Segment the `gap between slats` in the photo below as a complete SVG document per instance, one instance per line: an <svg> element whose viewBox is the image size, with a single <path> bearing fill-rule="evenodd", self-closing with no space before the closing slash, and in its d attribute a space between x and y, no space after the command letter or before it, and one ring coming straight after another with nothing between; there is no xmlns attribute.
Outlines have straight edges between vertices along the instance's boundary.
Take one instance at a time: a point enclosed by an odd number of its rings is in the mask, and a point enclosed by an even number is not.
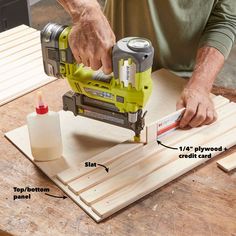
<svg viewBox="0 0 236 236"><path fill-rule="evenodd" d="M38 37L33 37L35 38L31 40L21 44L14 46L16 47L11 48L8 50L0 53L0 60L1 64L3 62L4 64L4 60L10 58L8 57L14 56L21 52L22 51L27 50L25 49L31 48L36 45L41 47L40 42L40 38ZM37 32L35 32L39 35L41 33Z"/></svg>
<svg viewBox="0 0 236 236"><path fill-rule="evenodd" d="M105 181L100 183L94 187L80 194L81 199L86 203L90 205L100 200L110 194L131 183L137 181L137 180L146 176L157 169L161 167L178 158L177 152L169 149L162 149L157 153L150 155L145 155L144 159L136 164L131 166L128 170L122 171L117 175ZM177 146L193 146L193 144L196 146L204 146L205 142L208 142L212 140L216 137L231 129L232 123L232 119L227 117L222 120L207 127L200 132L191 135L187 140L183 140L182 142L178 142ZM234 109L231 109L228 115L234 114L235 119L236 117L236 106L234 103ZM187 152L181 154L187 154Z"/></svg>
<svg viewBox="0 0 236 236"><path fill-rule="evenodd" d="M11 35L2 39L0 39L0 47L5 46L9 46L9 44L18 44L16 43L24 37L28 36L33 33L36 32L37 32L37 30L32 28L28 28L26 29L21 32L19 32L13 35ZM1 49L0 51L1 53Z"/></svg>
<svg viewBox="0 0 236 236"><path fill-rule="evenodd" d="M19 26L18 26L14 28L8 30L0 33L0 40L6 37L13 36L13 35L23 31L29 28L31 28L25 25L21 25Z"/></svg>
<svg viewBox="0 0 236 236"><path fill-rule="evenodd" d="M69 168L62 172L57 175L58 179L64 184L67 184L72 181L86 174L87 173L91 172L91 170L89 170L84 167L84 163L82 163L76 168ZM102 153L97 156L93 157L94 158L87 160L93 162L99 161L99 163L104 164L108 164L112 162L114 160L127 153L123 153L122 150L119 150L119 146L115 146L117 147L113 147L113 149L118 150L120 154L118 156L115 151L114 154L112 150L113 155L111 158L109 154L107 157L108 158L104 158L100 159L101 156L105 155L105 153ZM229 103L229 100L219 96L213 98L213 102L214 102L216 108L218 108L225 104ZM197 129L196 133L198 131Z"/></svg>
<svg viewBox="0 0 236 236"><path fill-rule="evenodd" d="M162 167L156 171L132 184L128 185L122 189L92 205L92 210L101 217L105 218L125 207L146 195L161 187L167 183L184 174L190 170L207 161L207 159L178 159ZM224 134L224 139L221 137L217 137L212 141L204 145L206 146L220 146L222 145L228 148L236 144L235 136L236 134L236 129L231 128L228 132ZM212 154L212 157L216 156L220 152L216 152L205 152L205 154Z"/></svg>
<svg viewBox="0 0 236 236"><path fill-rule="evenodd" d="M131 168L131 166L145 159L150 155L161 152L164 148L158 146L156 142L146 145L142 149L144 150L139 150L136 152L132 152L127 155L122 156L116 159L108 166L110 170L109 174L105 174L103 170L99 169L94 171L90 174L85 175L73 181L68 184L69 188L74 192L78 194L92 187L109 178L114 175L116 175L120 172L126 169ZM209 126L204 126L190 131L186 131L182 132L179 129L179 133L171 144L169 145L173 145L179 142L185 138L187 132L189 137L196 133L199 134L199 132L205 129L209 129ZM232 105L228 105L221 113L219 119L223 119L228 113L232 114L231 113L236 110L236 106L230 109L227 107L232 107ZM184 133L183 137L179 134ZM154 146L151 145L154 144Z"/></svg>
<svg viewBox="0 0 236 236"><path fill-rule="evenodd" d="M41 58L36 59L38 60L32 60L31 63L28 64L19 68L16 70L10 70L6 73L1 73L0 85L4 85L2 84L12 81L10 80L14 80L22 75L22 76L28 73L30 73L30 71L35 69L39 70L43 73L44 73L43 68L43 63ZM32 73L31 76L33 75ZM1 87L0 89L1 91Z"/></svg>
<svg viewBox="0 0 236 236"><path fill-rule="evenodd" d="M13 62L18 60L26 56L28 56L37 51L41 51L41 45L39 44L37 44L29 48L27 48L19 52L4 59L4 61L0 60L0 68L6 66L4 65L12 64Z"/></svg>
<svg viewBox="0 0 236 236"><path fill-rule="evenodd" d="M7 73L12 70L13 67L15 70L16 71L23 69L21 68L27 69L28 65L32 62L39 59L40 60L42 61L42 54L40 50L38 50L30 54L23 57L24 58L19 58L18 60L14 61L10 64L0 67L0 73L3 74ZM1 77L0 80L1 82Z"/></svg>
<svg viewBox="0 0 236 236"><path fill-rule="evenodd" d="M143 144L139 143L128 142L124 142L124 143L119 144L101 153L87 160L87 161L91 162L95 162L100 164L104 164L104 165L108 164L113 160L122 155L127 154L130 152L143 146ZM62 183L66 184L71 181L88 173L95 171L98 167L96 168L91 169L89 168L85 168L85 162L81 162L76 168L70 168L58 174L57 177Z"/></svg>

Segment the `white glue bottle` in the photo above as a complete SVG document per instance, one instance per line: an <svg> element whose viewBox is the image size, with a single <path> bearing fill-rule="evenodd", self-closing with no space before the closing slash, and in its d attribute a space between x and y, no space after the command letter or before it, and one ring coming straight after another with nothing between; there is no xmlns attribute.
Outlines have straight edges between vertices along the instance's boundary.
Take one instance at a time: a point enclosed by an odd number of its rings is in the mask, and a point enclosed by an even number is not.
<svg viewBox="0 0 236 236"><path fill-rule="evenodd" d="M47 105L43 101L41 92L39 92L37 96L37 100L36 112L31 113L27 117L27 123L29 134L31 149L32 155L35 161L48 161L56 159L61 157L62 153L62 140L61 136L60 123L59 114L55 112L49 110Z"/></svg>

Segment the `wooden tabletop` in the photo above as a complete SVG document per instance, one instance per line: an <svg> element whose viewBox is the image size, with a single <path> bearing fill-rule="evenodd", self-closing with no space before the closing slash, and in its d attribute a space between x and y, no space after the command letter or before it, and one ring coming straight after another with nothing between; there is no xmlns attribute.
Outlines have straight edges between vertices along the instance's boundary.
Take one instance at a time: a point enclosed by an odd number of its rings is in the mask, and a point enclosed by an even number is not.
<svg viewBox="0 0 236 236"><path fill-rule="evenodd" d="M236 146L205 164L172 182L114 215L104 222L97 224L69 198L61 199L49 197L42 193L32 193L31 200L13 200L14 187L37 187L50 188L50 192L61 197L64 193L59 189L27 159L8 141L4 137L4 133L25 124L25 116L34 109L32 102L35 98L36 90L12 102L0 107L0 173L1 187L0 210L0 229L15 235L113 235L117 236L136 235L200 235L236 236L236 171L226 174L216 166L216 161L236 150ZM62 109L60 97L69 89L65 81L58 80L41 88L53 110L57 111ZM214 88L213 93L221 94L236 102L236 95L235 90L229 90L222 88Z"/></svg>

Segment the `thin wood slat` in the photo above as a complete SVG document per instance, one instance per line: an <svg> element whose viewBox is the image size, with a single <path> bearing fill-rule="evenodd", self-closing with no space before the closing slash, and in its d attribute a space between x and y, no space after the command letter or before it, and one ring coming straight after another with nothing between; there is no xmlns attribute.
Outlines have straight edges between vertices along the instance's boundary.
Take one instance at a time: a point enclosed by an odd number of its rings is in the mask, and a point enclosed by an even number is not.
<svg viewBox="0 0 236 236"><path fill-rule="evenodd" d="M218 95L212 98L212 99L215 105L216 103L218 107L220 107L224 105L225 105L225 104L230 102L229 99L226 98L220 95Z"/></svg>
<svg viewBox="0 0 236 236"><path fill-rule="evenodd" d="M5 37L1 39L0 40L0 45L1 47L5 45L8 47L9 47L9 44L15 44L21 40L23 36L24 37L24 39L26 35L27 36L35 32L36 32L38 31L34 29L29 27L22 31L18 32L13 35L10 35Z"/></svg>
<svg viewBox="0 0 236 236"><path fill-rule="evenodd" d="M38 44L36 44L31 47L25 49L15 54L11 55L6 58L3 59L5 60L0 60L0 67L4 67L5 65L10 64L15 61L20 60L26 56L30 56L33 53L37 51L41 50L41 46L38 42Z"/></svg>
<svg viewBox="0 0 236 236"><path fill-rule="evenodd" d="M154 145L157 145L155 141L153 146L149 145L143 147L143 150L137 150L137 152L133 152L129 155L121 156L116 159L109 165L110 169L109 175L106 175L103 170L100 169L96 171L94 171L90 174L84 176L73 181L68 184L70 189L74 192L78 194L93 186L98 184L103 181L109 177L113 176L126 169L129 168L136 163L138 163L143 160L146 160L148 156L152 155L154 153L161 152L165 148L160 147L156 150L158 148ZM183 134L186 139L186 133L189 133L188 140L192 140L192 137L194 134L203 137L200 131L203 132L203 130L208 129L211 127L205 126L199 129L195 129L192 133L192 130ZM222 119L221 114L225 118L226 113L231 114L236 111L236 106L234 106L233 109L228 110L228 107L220 113L220 120ZM173 145L180 142L184 138L179 135L170 145ZM218 128L217 129L213 128L212 134L208 135L208 138L214 136L216 132L220 132ZM219 120L217 128L221 124ZM212 124L214 128L216 124ZM172 149L168 152L172 153ZM166 158L166 152L165 155Z"/></svg>
<svg viewBox="0 0 236 236"><path fill-rule="evenodd" d="M126 142L119 144L101 153L87 160L87 161L92 162L94 162L105 165L109 164L111 161L122 155L124 155L130 152L143 146L143 144L141 143ZM66 184L74 180L75 179L80 177L88 173L95 171L98 167L92 168L85 168L85 162L81 162L79 166L74 168L70 168L58 174L57 177L62 183Z"/></svg>
<svg viewBox="0 0 236 236"><path fill-rule="evenodd" d="M62 183L67 184L72 181L92 171L87 168L84 167L84 163L80 163L82 164L76 168L71 168L66 170L62 172L57 175L58 179L62 181ZM124 155L127 153L124 153L120 146L122 145L118 145L111 149L111 153L113 153L113 155L110 154L110 151L108 151L108 155L102 153L97 156L94 157L87 161L95 162L98 162L105 165L110 163L122 155ZM229 102L229 100L219 96L221 98L217 98L218 96L213 98L216 108L220 106ZM178 137L176 137L176 141L182 140L181 139L181 135L178 135ZM226 111L227 113L228 108L223 112L222 111L222 115L223 117ZM198 132L197 128L195 132ZM117 151L119 155L117 157ZM219 101L219 106L218 104Z"/></svg>
<svg viewBox="0 0 236 236"><path fill-rule="evenodd" d="M0 75L1 73L0 82L0 106L32 90L55 80L55 78L50 78L44 73L41 49L40 40L40 32L34 29L24 25L22 25L7 31L0 33Z"/></svg>
<svg viewBox="0 0 236 236"><path fill-rule="evenodd" d="M34 78L37 77L41 76L42 77L46 77L43 73L43 68L42 70L43 65L42 62L38 63L38 64L22 74L20 74L14 77L10 77L12 78L4 81L1 81L0 94L0 98L1 96L1 94L5 91L9 91L8 89L14 88L13 87L17 84L21 85L20 84L29 80L30 80L29 82L35 81Z"/></svg>
<svg viewBox="0 0 236 236"><path fill-rule="evenodd" d="M186 173L192 169L200 165L209 159L191 158L193 159L178 159L162 167L154 172L132 184L125 187L111 195L92 205L92 210L101 217L105 218L125 207L148 194L161 187L167 183L173 180ZM235 138L236 134L236 129L232 129L224 134L224 139L220 136L210 142L205 145L207 146L224 146L228 148L232 147L236 142ZM212 158L221 152L210 151L203 153L207 155L212 153Z"/></svg>
<svg viewBox="0 0 236 236"><path fill-rule="evenodd" d="M0 105L4 104L4 103L16 98L22 94L23 91L24 95L26 93L45 84L46 83L51 82L46 75L44 78L42 75L35 75L35 76L26 80L18 85L8 89L5 91L1 92L0 97ZM1 102L2 101L4 102Z"/></svg>
<svg viewBox="0 0 236 236"><path fill-rule="evenodd" d="M8 57L14 56L22 51L27 50L27 49L32 47L35 46L40 46L40 42L39 37L35 37L33 39L22 44L20 44L12 48L10 48L10 49L0 53L0 62L3 62L5 58L10 58ZM39 35L38 36L41 34L38 32L35 32Z"/></svg>
<svg viewBox="0 0 236 236"><path fill-rule="evenodd" d="M12 36L13 35L19 32L22 32L23 30L27 30L29 27L25 25L22 25L18 26L14 28L8 30L1 33L0 34L0 40L6 37Z"/></svg>
<svg viewBox="0 0 236 236"><path fill-rule="evenodd" d="M1 85L6 81L15 80L15 78L26 73L32 69L36 68L34 67L41 68L42 68L43 65L42 58L40 58L40 57L36 59L31 61L31 62L26 65L20 67L14 70L10 69L4 73L5 72L1 72L0 71L1 75L0 81ZM31 75L32 77L32 74Z"/></svg>
<svg viewBox="0 0 236 236"><path fill-rule="evenodd" d="M143 160L132 166L125 171L122 171L117 175L111 178L80 194L81 199L86 203L90 205L98 201L104 197L129 184L138 180L138 179L148 175L149 174L162 166L167 164L172 161L178 158L177 152L169 149L162 149L161 152L156 153L151 155L146 154ZM196 146L205 146L204 144L210 141L216 137L223 134L229 130L235 122L234 119L236 119L236 106L235 104L234 114L230 117L222 120L205 128L202 131L192 135L183 141L178 143L178 147L190 146L194 144ZM186 154L189 152L184 152L181 154Z"/></svg>
<svg viewBox="0 0 236 236"><path fill-rule="evenodd" d="M5 65L1 67L0 68L0 73L4 74L12 70L13 67L16 70L21 70L23 68L27 68L28 65L35 60L42 60L42 55L41 50L35 50L37 51L33 52L32 53L21 58L18 59L20 60L12 61L12 63ZM4 79L5 78L1 77L0 80Z"/></svg>
<svg viewBox="0 0 236 236"><path fill-rule="evenodd" d="M217 161L217 163L218 167L219 167L223 170L227 172L229 172L235 169L236 167L236 154L235 152L231 154L224 158Z"/></svg>

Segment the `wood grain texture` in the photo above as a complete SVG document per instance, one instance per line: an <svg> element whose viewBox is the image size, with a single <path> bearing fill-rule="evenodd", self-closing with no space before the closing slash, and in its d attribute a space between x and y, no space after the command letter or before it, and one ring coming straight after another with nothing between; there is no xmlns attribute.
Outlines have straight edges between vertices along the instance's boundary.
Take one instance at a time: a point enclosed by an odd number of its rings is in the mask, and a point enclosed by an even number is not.
<svg viewBox="0 0 236 236"><path fill-rule="evenodd" d="M131 181L130 179L135 180L136 177L143 175L148 174L148 171L144 173L130 176L128 173L132 168L135 164L137 170L142 166L146 166L145 161L147 161L151 155L159 155L163 156L163 161L159 161L158 160L157 166L162 165L164 161L169 162L168 156L167 155L168 151L163 152L164 148L160 147L156 148L155 145L152 148L150 144L148 147L144 147L143 153L141 150L138 154L134 153L130 153L127 159L132 160L130 165L126 165L125 161L117 159L112 163L115 167L117 162L119 167L119 162L124 163L124 167L120 168L120 174L113 177L113 178L99 184L99 175L94 174L85 176L82 179L80 178L73 182L71 188L74 192L79 193L85 191L88 187L90 189L85 192L80 194L82 200L89 204L98 199L104 195L116 190L125 185ZM208 126L204 126L199 128L198 128L187 131L178 130L173 133L170 137L172 139L168 143L168 145L173 146L177 144L180 145L187 145L183 140L188 139L190 143L194 143L195 138L203 135L197 133L202 132L211 132ZM234 103L230 103L222 107L217 110L219 114L218 123L228 116L236 112L236 106ZM211 125L213 131L210 135L206 135L209 139L214 136L219 134L222 130L218 130L216 134L215 129L216 123ZM155 162L153 163L150 162L150 167L152 170L155 169ZM103 171L100 171L100 178L104 178L103 181L105 181L105 179ZM103 186L99 194L99 189L97 189L97 185ZM126 167L128 167L127 173L122 172ZM120 181L125 176L128 181ZM139 173L139 171L130 171L133 173ZM169 136L164 139L167 143ZM106 182L111 183L106 186ZM96 187L91 188L94 184ZM173 151L169 151L170 155ZM111 168L111 172L114 170ZM155 156L153 160L155 161ZM104 189L106 188L106 192ZM114 173L117 174L117 172Z"/></svg>
<svg viewBox="0 0 236 236"><path fill-rule="evenodd" d="M50 78L44 73L41 49L40 40L40 32L32 28L22 25L10 30L0 33L0 71L1 75L0 80L0 106L20 96L55 80L55 78Z"/></svg>
<svg viewBox="0 0 236 236"><path fill-rule="evenodd" d="M31 54L22 58L19 59L21 60L13 61L12 63L5 65L2 67L0 67L0 73L9 73L12 69L13 66L16 70L24 69L25 71L25 65L29 65L36 60L42 60L42 55L41 51L36 51ZM1 77L0 79L3 80L4 80L4 77Z"/></svg>
<svg viewBox="0 0 236 236"><path fill-rule="evenodd" d="M61 117L64 148L63 157L55 162L39 163L34 163L49 177L83 209L96 221L100 221L110 214L97 212L94 206L107 198L136 183L131 175L123 187L123 182L119 182L117 176L121 176L122 172L126 173L128 169L123 163L128 163L129 168L137 168L138 163L144 163L142 159L144 155L139 154L140 152L139 148L133 151L142 158L136 162L132 163L128 161L122 156L117 157L110 163L108 167L112 167L117 171L112 174L112 168L111 169L111 175L107 178L103 177L105 171L99 168L80 177L93 176L97 177L98 182L88 182L90 187L86 190L97 186L104 181L109 181L110 177L116 179L118 188L112 186L111 192L104 192L104 196L100 196L99 200L94 200L95 204L91 204L92 208L85 204L86 200L82 201L81 196L77 195L69 189L67 185L63 184L56 176L69 168L78 167L79 164L129 138L132 135L123 133L123 129L90 120L80 117L73 117L72 114L63 112ZM227 101L227 104L220 106L217 110L219 114L218 126L215 125L212 129L212 136L201 134L203 130L210 127L203 127L182 132L177 130L169 137L172 143L176 145L180 143L184 144L188 144L189 137L197 135L199 139L209 141L214 135L219 134L222 129L221 121L227 120L227 127L222 128L226 132L231 124L231 120L228 118L233 111L235 106ZM137 174L137 182L151 175L162 168L176 160L170 153L166 153L162 148L153 143L153 147L150 154L146 156L150 162L144 176L141 176L139 171ZM27 129L23 127L6 134L10 140L14 143L33 161L30 151L27 136ZM157 95L160 89L163 94L164 88L172 90L171 83L176 84L176 78L164 70L154 74L154 93L156 93L155 101L158 102ZM157 105L150 102L148 113L149 116L147 120L151 122L158 120L161 116L156 110ZM151 165L152 160L156 162L154 156L163 152L168 159L161 159L163 162L160 167L156 163L155 170ZM172 105L168 107L170 113L174 111L175 107L175 100L177 99L178 93L175 91L169 99L172 100ZM123 134L123 137L115 142L109 142L115 137ZM131 157L133 152L128 152L124 157ZM167 111L166 106L162 113L164 117ZM181 90L182 86L172 86ZM124 166L119 170L118 168L119 164ZM163 137L163 140L169 140L168 137ZM166 83L168 77L170 79L169 83ZM85 126L89 122L91 127ZM93 127L93 122L97 123ZM236 117L231 116L233 120ZM96 132L96 137L93 136ZM91 142L94 145L91 147ZM156 77L159 79L155 81Z"/></svg>
<svg viewBox="0 0 236 236"><path fill-rule="evenodd" d="M139 179L148 175L157 169L179 158L177 153L173 153L173 150L165 149L160 149L162 150L150 155L144 155L144 159L133 165L126 171L122 171L117 175L109 179L90 189L85 192L80 194L81 199L85 202L90 205L108 195L133 182L135 182ZM234 125L234 119L236 119L236 110L229 117L207 127L207 126L199 132L192 135L190 130L189 137L180 142L177 143L178 147L182 146L182 147L194 145L197 147L200 146L205 146L205 144L213 139L218 136L223 137L224 133L231 129ZM83 181L81 179L80 184L82 183L86 184L86 180ZM186 154L189 152L184 152L181 154ZM234 108L236 109L236 104Z"/></svg>
<svg viewBox="0 0 236 236"><path fill-rule="evenodd" d="M34 163L45 173L64 191L83 209L96 221L100 221L102 219L98 215L91 210L87 212L88 206L80 200L79 196L75 195L69 188L56 178L57 174L67 169L77 166L82 162L126 140L133 136L132 132L121 128L88 119L81 117L75 117L69 112L63 112L61 119L61 124L63 140L63 158L55 161L44 163ZM175 110L175 104L180 92L186 81L182 80L166 71L162 70L153 74L153 85L154 89L152 95L154 98L155 103L149 100L147 107L148 111L147 117L147 122L150 121L155 120ZM33 159L30 152L27 128L23 127L7 133L6 136L21 149L24 154L33 162ZM165 94L164 90L172 90L171 96L164 100L170 105L161 110L155 107L160 107L163 102L161 95ZM167 82L167 78L169 78L170 82ZM89 121L89 126L87 125ZM91 148L91 143L93 144Z"/></svg>
<svg viewBox="0 0 236 236"><path fill-rule="evenodd" d="M228 156L217 161L217 163L218 167L219 167L224 170L224 171L229 172L235 169L236 167L236 153L232 153L232 154Z"/></svg>
<svg viewBox="0 0 236 236"><path fill-rule="evenodd" d="M141 147L127 154L121 156L114 160L108 165L109 169L109 173L108 174L104 171L105 170L100 168L69 183L68 182L69 189L70 189L75 193L77 194L82 192L107 179L110 178L115 175L124 170L128 169L133 165L138 162L146 158L146 155L150 155L155 152L157 151L157 144L155 143L151 143L151 144Z"/></svg>
<svg viewBox="0 0 236 236"><path fill-rule="evenodd" d="M13 35L18 33L22 33L23 30L27 30L29 27L25 25L21 25L16 27L3 32L0 34L0 40L3 40L1 39L11 36L15 37Z"/></svg>
<svg viewBox="0 0 236 236"><path fill-rule="evenodd" d="M126 206L157 189L176 178L187 172L193 168L208 160L204 158L194 158L192 159L178 159L164 166L146 177L141 179L133 184L126 187L120 190L98 202L92 205L92 209L99 215L103 218L110 215ZM211 142L205 144L208 146L220 146L222 145L229 148L236 144L235 136L236 134L236 129L233 129L224 134L224 139L218 137ZM220 152L205 152L206 155L212 154L213 157Z"/></svg>
<svg viewBox="0 0 236 236"><path fill-rule="evenodd" d="M141 143L125 142L120 144L119 144L103 152L98 154L87 160L85 160L93 163L93 162L105 165L107 165L118 157L121 156L126 155L130 152L143 146L143 144ZM75 179L80 177L91 172L92 172L98 168L102 168L98 166L95 168L85 168L85 162L81 162L78 167L70 168L62 172L57 174L58 179L62 181L65 184L69 183Z"/></svg>
<svg viewBox="0 0 236 236"><path fill-rule="evenodd" d="M14 36L9 36L2 39L0 39L0 50L1 52L16 46L23 43L27 43L27 41L28 41L35 38L35 36L38 37L38 31L34 29L29 27L21 32L17 33L19 34L14 34Z"/></svg>
<svg viewBox="0 0 236 236"><path fill-rule="evenodd" d="M89 188L110 177L117 174L118 172L123 170L129 168L136 163L146 159L150 155L156 152L155 146L149 145L148 147L144 147L143 150L137 150L136 152L123 156L122 155L110 160L111 164L109 165L110 171L109 177L106 175L103 169L100 169L82 177L83 178L78 178L74 181L69 184L69 187L73 192L78 193L82 192ZM180 132L183 130L178 130L176 134L174 133L172 137L173 142L169 142L168 145L173 145L179 142L185 138L187 138L200 131L207 128L207 126L202 126L204 127L193 129L189 131ZM218 106L216 102L215 105L219 114L219 121L236 111L236 106L233 104L229 104L227 99L223 99L226 104L228 104L223 107L221 107L222 103L220 104L221 110ZM162 151L164 147L159 147L158 152ZM82 169L86 169L83 164ZM218 101L219 103L219 99L215 99ZM113 186L116 187L116 185Z"/></svg>

